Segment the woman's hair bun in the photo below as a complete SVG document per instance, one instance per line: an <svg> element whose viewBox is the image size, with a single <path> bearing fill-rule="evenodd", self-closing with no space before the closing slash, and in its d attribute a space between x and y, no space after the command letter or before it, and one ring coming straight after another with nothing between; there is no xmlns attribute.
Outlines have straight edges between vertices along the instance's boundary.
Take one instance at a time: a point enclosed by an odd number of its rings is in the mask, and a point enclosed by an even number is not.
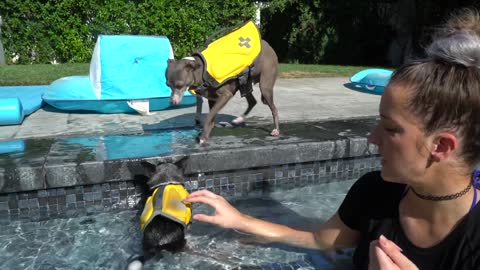
<svg viewBox="0 0 480 270"><path fill-rule="evenodd" d="M467 67L475 67L480 68L480 15L478 11L473 9L466 8L458 10L439 28L437 30L433 37L433 41L426 51L427 55L432 59L451 63L463 65Z"/></svg>
<svg viewBox="0 0 480 270"><path fill-rule="evenodd" d="M432 59L455 64L459 64L468 67L475 67L480 68L480 37L474 34L466 32L460 32L455 34L435 40L432 43L426 50L427 56Z"/></svg>

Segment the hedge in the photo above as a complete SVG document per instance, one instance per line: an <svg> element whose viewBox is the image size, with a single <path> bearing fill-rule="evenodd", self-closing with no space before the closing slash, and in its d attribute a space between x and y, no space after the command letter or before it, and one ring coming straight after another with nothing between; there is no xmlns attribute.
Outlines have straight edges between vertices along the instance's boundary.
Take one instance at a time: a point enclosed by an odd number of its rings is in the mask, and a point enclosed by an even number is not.
<svg viewBox="0 0 480 270"><path fill-rule="evenodd" d="M113 0L2 0L0 4L0 14L3 18L2 33L3 41L7 63L11 65L13 57L17 58L16 63L24 64L28 63L75 62L89 62L98 34L159 35L167 36L170 40L176 57L182 57L202 47L207 37L220 29L237 25L254 18L255 12L255 6L253 1L240 0L224 1L170 0L147 0L143 1Z"/></svg>

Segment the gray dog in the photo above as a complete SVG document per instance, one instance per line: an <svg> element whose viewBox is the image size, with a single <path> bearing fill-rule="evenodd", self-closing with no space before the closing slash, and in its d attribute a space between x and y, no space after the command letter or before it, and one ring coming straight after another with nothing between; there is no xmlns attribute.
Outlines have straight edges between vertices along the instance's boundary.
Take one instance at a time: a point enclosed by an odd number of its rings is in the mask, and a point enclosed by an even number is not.
<svg viewBox="0 0 480 270"><path fill-rule="evenodd" d="M139 270L143 268L143 264L148 260L160 254L164 250L174 253L183 250L186 244L185 235L185 231L186 227L176 220L168 217L163 214L157 214L156 216L154 211L150 220L143 228L143 237L142 241L143 251L143 255L132 255L128 260L127 270ZM147 174L149 178L146 183L149 189L148 196L152 196L156 189L171 182L180 183L184 182L184 177L182 171L174 164L167 163L156 166L147 162L142 162L142 164L147 170ZM161 194L154 196L153 200L159 199L163 202L162 194L165 195L162 190ZM146 208L152 204L146 203L141 219L144 217ZM156 207L161 207L161 202L160 205L154 205L154 210L162 211ZM177 192L178 188L174 191Z"/></svg>
<svg viewBox="0 0 480 270"><path fill-rule="evenodd" d="M272 113L274 128L271 133L272 136L279 136L280 132L279 127L278 112L273 100L273 88L277 77L278 61L276 53L270 45L265 41L261 39L261 51L248 78L245 83L241 83L238 79L231 80L217 88L211 87L207 87L199 93L197 91L197 104L195 120L197 126L200 122L200 118L202 110L202 96L208 100L210 111L207 116L203 126L203 130L198 139L200 144L204 143L208 140L215 123L215 116L235 94L239 90L247 100L248 106L242 116L238 117L232 121L232 125L243 125L245 116L246 117L257 102L251 91L253 84L259 83L259 87L261 92L261 99L264 104L268 105ZM166 73L167 83L171 89L171 103L175 105L180 103L187 89L196 89L204 85L204 77L203 77L205 66L200 56L194 54L193 56L179 60L169 60ZM246 88L246 92L241 90Z"/></svg>

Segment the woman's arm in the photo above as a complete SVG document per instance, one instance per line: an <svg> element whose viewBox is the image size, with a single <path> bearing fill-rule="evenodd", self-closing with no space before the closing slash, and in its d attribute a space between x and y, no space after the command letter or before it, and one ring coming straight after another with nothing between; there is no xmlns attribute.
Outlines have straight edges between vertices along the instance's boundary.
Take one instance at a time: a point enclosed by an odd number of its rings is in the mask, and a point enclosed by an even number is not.
<svg viewBox="0 0 480 270"><path fill-rule="evenodd" d="M336 214L314 232L297 230L284 225L276 224L262 220L243 214L232 206L221 196L215 194L207 190L202 190L191 193L186 199L185 202L202 203L209 205L216 211L213 216L202 214L193 215L193 219L218 225L225 228L235 229L247 233L255 235L269 242L277 242L306 248L317 249L325 249L349 247L355 246L358 240L359 232L353 230L347 227Z"/></svg>

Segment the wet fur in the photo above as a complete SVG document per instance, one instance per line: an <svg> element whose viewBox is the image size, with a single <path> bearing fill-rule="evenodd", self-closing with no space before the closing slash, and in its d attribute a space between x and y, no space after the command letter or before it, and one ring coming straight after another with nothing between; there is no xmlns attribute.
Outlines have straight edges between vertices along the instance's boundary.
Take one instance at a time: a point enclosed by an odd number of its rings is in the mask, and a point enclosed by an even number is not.
<svg viewBox="0 0 480 270"><path fill-rule="evenodd" d="M171 252L176 252L180 251L184 248L186 243L185 238L185 234L183 226L177 223L165 218L161 216L156 216L151 222L145 229L143 235L143 246L144 256L146 259L150 258L154 256L163 250Z"/></svg>

